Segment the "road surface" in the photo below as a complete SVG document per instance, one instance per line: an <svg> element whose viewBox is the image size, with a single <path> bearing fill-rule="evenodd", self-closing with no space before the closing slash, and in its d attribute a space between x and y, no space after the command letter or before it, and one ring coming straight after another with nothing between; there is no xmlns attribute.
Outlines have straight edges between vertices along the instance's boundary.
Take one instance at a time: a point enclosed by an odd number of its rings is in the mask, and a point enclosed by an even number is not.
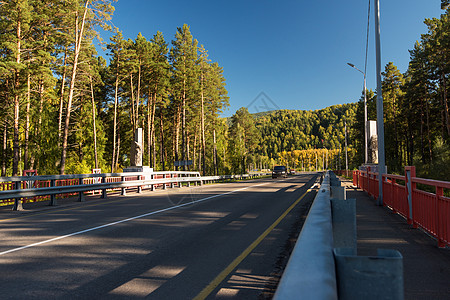
<svg viewBox="0 0 450 300"><path fill-rule="evenodd" d="M139 194L129 192L127 196L110 196L106 199L97 199L45 209L32 209L25 212L15 212L0 210L0 294L2 299L172 299L258 299L271 298L308 210L315 195L315 190L310 189L318 174L303 174L283 179L264 179L161 190Z"/></svg>

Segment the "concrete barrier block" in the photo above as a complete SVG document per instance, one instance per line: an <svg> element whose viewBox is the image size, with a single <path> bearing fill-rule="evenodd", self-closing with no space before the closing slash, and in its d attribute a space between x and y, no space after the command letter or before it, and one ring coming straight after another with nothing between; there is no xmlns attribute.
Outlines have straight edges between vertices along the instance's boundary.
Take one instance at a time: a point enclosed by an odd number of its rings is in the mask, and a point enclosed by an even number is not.
<svg viewBox="0 0 450 300"><path fill-rule="evenodd" d="M337 282L339 299L347 300L348 299L360 299L369 300L388 299L397 300L404 299L403 260L402 255L396 250L382 249L378 249L378 256L354 256L352 249L344 248L336 248L334 252L336 267Z"/></svg>
<svg viewBox="0 0 450 300"><path fill-rule="evenodd" d="M357 236L356 213L356 199L350 199L346 200L338 199L331 199L332 223L333 230L333 234L334 248L348 248L353 249L352 255L356 255L357 249Z"/></svg>
<svg viewBox="0 0 450 300"><path fill-rule="evenodd" d="M344 200L346 199L346 191L345 187L339 186L331 186L331 198L335 199L339 199Z"/></svg>

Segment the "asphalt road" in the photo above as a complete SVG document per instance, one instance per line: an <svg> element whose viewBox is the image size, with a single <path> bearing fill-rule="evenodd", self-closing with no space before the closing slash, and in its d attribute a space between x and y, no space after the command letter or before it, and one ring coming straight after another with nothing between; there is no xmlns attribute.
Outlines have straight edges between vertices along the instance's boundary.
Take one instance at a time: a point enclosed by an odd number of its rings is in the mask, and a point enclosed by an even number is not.
<svg viewBox="0 0 450 300"><path fill-rule="evenodd" d="M138 194L129 192L127 196L110 196L106 199L97 199L45 209L31 208L24 212L0 211L0 299L136 299L140 298L165 299L270 299L274 292L282 271L315 195L315 190L308 190L317 178L317 174L304 174L282 179L264 179L230 183L178 188Z"/></svg>

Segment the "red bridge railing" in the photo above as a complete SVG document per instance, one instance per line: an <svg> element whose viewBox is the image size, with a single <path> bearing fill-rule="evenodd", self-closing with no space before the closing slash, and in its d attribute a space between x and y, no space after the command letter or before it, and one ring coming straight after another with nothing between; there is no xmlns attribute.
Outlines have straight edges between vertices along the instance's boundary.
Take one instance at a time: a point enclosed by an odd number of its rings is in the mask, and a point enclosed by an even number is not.
<svg viewBox="0 0 450 300"><path fill-rule="evenodd" d="M426 179L416 177L416 171L414 166L409 166L405 168L405 175L383 174L383 204L407 219L408 224L411 224L415 228L420 227L429 233L437 239L439 247L444 247L450 245L450 198L445 195L444 191L450 191L450 182ZM353 184L376 198L378 197L378 173L374 173L369 171L353 171Z"/></svg>

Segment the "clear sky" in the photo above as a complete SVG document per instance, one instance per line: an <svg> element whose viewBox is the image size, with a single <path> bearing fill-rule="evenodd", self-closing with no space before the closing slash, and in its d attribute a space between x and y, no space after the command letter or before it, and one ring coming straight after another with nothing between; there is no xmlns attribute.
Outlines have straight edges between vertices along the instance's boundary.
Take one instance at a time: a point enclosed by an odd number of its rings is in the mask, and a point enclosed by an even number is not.
<svg viewBox="0 0 450 300"><path fill-rule="evenodd" d="M140 31L149 41L157 31L161 31L168 42L174 38L177 27L188 24L193 35L208 51L211 59L223 67L230 99L230 106L222 116L230 116L241 107L249 107L250 112L262 111L270 108L312 110L320 109L333 105L357 101L361 95L364 75L348 66L347 61L364 70L367 17L369 0L258 0L183 0L160 1L152 0L120 0L114 4L116 8L112 21L123 33L124 37L134 39ZM409 51L427 30L423 22L425 18L440 17L440 0L380 0L381 52L383 68L391 60L403 73L408 69ZM369 50L367 74L367 88L376 90L375 66L374 13L374 0L371 0ZM107 42L109 35L102 33ZM267 109L260 104L265 102Z"/></svg>

